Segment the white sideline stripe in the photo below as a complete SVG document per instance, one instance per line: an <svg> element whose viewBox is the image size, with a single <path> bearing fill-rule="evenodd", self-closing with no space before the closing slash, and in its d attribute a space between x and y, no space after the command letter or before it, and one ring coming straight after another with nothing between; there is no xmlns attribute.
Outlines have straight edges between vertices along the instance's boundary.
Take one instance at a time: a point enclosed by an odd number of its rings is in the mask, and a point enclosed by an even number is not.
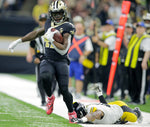
<svg viewBox="0 0 150 127"><path fill-rule="evenodd" d="M36 106L45 110L45 107L40 106L41 104L41 100L37 95L36 89L37 87L36 83L31 81L26 80L18 78L14 76L6 74L0 74L0 92L2 92L28 103L32 104L32 105ZM125 125L94 125L82 124L82 126L87 127L122 127L126 126L133 127L150 127L150 113L147 113L143 112L144 119L142 124L134 123L128 123ZM53 113L54 113L67 119L68 119L68 114L66 106L63 100L62 96L60 97L56 97L54 104L54 109ZM91 99L90 99L86 97L82 97L80 101L82 102L85 103L95 103L98 101ZM79 101L80 100L73 100L75 101Z"/></svg>

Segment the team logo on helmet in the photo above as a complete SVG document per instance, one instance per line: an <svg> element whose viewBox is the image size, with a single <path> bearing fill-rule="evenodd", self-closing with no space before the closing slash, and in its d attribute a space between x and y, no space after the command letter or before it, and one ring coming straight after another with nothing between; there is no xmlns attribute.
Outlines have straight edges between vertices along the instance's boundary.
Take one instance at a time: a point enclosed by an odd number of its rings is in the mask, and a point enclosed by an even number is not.
<svg viewBox="0 0 150 127"><path fill-rule="evenodd" d="M54 22L56 24L57 24L61 23L65 21L67 17L67 8L66 4L62 1L61 0L57 0L53 2L52 2L50 6L49 7L49 14L51 18Z"/></svg>

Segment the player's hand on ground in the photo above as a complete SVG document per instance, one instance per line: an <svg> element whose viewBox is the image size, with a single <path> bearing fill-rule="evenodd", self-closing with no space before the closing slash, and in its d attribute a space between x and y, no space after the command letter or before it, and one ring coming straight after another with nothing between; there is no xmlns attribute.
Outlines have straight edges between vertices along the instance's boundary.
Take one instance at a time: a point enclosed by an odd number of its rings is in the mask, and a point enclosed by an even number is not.
<svg viewBox="0 0 150 127"><path fill-rule="evenodd" d="M51 42L55 42L54 41L53 37L55 33L59 32L60 31L56 30L53 31L54 28L51 27L51 29L50 27L44 35L44 39L45 38Z"/></svg>
<svg viewBox="0 0 150 127"><path fill-rule="evenodd" d="M8 50L12 52L13 52L14 48L20 43L22 43L22 41L23 40L20 39L16 40L10 43L8 47Z"/></svg>

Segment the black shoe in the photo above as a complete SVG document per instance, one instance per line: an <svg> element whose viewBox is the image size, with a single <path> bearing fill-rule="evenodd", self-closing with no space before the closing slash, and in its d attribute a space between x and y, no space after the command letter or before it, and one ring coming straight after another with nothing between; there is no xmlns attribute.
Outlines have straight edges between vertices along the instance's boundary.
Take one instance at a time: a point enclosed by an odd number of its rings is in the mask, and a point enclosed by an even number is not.
<svg viewBox="0 0 150 127"><path fill-rule="evenodd" d="M140 103L140 102L131 101L129 102L128 103L128 104L137 105L141 104Z"/></svg>

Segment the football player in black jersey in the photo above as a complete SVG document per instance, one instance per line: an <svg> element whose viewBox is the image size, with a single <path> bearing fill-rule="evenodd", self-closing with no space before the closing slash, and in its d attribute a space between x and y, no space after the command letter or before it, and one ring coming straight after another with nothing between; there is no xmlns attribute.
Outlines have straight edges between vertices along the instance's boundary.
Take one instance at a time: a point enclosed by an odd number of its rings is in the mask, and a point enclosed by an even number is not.
<svg viewBox="0 0 150 127"><path fill-rule="evenodd" d="M52 84L52 79L55 77L58 83L60 91L63 97L63 99L68 109L69 122L72 123L71 120L72 119L77 117L76 113L73 109L73 98L71 93L69 93L68 88L69 72L68 68L69 62L67 55L68 50L71 44L71 43L75 30L74 26L68 21L67 14L67 9L66 5L63 1L59 0L56 0L50 4L49 11L49 18L46 22L45 24L45 28L41 28L37 30L33 31L29 33L23 37L17 40L12 42L9 46L8 49L12 51L17 45L17 44L33 40L37 37L43 35L44 35L45 39L45 45L44 43L45 49L45 56L44 60L41 61L40 68L40 76L39 80L43 85L46 93L48 97L47 103L47 107L46 111L49 116L52 112L53 110L53 106L55 98L55 97L52 92L51 88ZM54 33L58 31L57 30L61 32L64 41L63 44L61 44L57 42L53 39ZM50 30L53 28L57 29L53 32Z"/></svg>

